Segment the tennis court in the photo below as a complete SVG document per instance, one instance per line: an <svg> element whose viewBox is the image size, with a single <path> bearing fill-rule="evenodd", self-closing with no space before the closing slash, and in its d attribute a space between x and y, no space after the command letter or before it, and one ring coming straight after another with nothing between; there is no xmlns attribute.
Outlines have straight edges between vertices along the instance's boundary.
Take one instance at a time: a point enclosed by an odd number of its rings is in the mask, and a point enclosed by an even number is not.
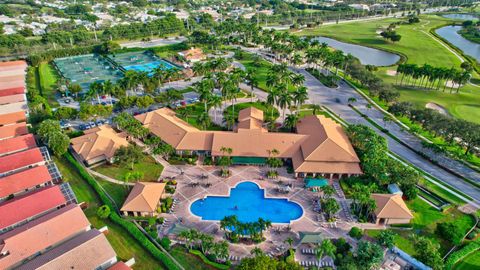
<svg viewBox="0 0 480 270"><path fill-rule="evenodd" d="M148 51L142 51L138 52L130 52L118 54L110 55L108 57L126 70L133 70L139 72L146 72L152 75L154 71L157 67L161 67L165 70L169 70L175 68L180 68L173 64L166 61L158 57L152 53Z"/></svg>
<svg viewBox="0 0 480 270"><path fill-rule="evenodd" d="M76 56L55 59L54 62L60 73L73 84L78 84L82 87L83 91L88 91L90 84L94 82L103 82L109 80L114 83L118 80L123 77L123 73L106 59L100 56L92 54Z"/></svg>

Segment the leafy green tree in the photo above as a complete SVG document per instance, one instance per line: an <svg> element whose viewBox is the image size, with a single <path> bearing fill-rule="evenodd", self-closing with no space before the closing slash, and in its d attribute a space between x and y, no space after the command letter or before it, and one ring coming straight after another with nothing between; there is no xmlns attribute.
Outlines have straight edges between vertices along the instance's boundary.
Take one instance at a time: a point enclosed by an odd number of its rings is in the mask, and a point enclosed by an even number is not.
<svg viewBox="0 0 480 270"><path fill-rule="evenodd" d="M322 206L322 210L327 214L328 221L329 220L331 219L333 214L334 214L340 210L340 206L337 201L333 198L326 198L328 199L323 199L321 202Z"/></svg>
<svg viewBox="0 0 480 270"><path fill-rule="evenodd" d="M131 171L132 170L134 169L134 165L140 161L143 157L142 149L136 145L130 144L127 146L122 146L115 152L114 157L115 162L117 162L124 165L130 166Z"/></svg>
<svg viewBox="0 0 480 270"><path fill-rule="evenodd" d="M368 270L372 269L378 266L382 262L384 254L382 248L378 245L374 243L367 241L359 241L355 257L356 263L360 270L361 269Z"/></svg>
<svg viewBox="0 0 480 270"><path fill-rule="evenodd" d="M356 239L360 239L363 235L363 233L361 229L357 227L352 227L349 232L348 235Z"/></svg>
<svg viewBox="0 0 480 270"><path fill-rule="evenodd" d="M463 239L464 233L461 228L459 224L453 221L451 222L446 222L438 223L435 231L439 236L448 241L451 241L456 245L460 244Z"/></svg>
<svg viewBox="0 0 480 270"><path fill-rule="evenodd" d="M315 254L318 260L320 260L325 256L329 256L334 260L337 249L330 239L324 239L315 251Z"/></svg>
<svg viewBox="0 0 480 270"><path fill-rule="evenodd" d="M439 251L440 245L433 242L429 239L421 236L413 237L414 246L416 253L415 257L422 262L431 267L435 270L439 270L443 269L443 262L442 257Z"/></svg>
<svg viewBox="0 0 480 270"><path fill-rule="evenodd" d="M64 154L68 149L70 143L70 139L63 131L60 126L59 122L55 120L48 119L43 121L39 126L37 132L42 142L46 144L53 152L55 155L60 156Z"/></svg>
<svg viewBox="0 0 480 270"><path fill-rule="evenodd" d="M378 237L378 243L383 246L388 248L392 248L394 246L394 242L396 234L396 233L391 230L385 230L381 231Z"/></svg>
<svg viewBox="0 0 480 270"><path fill-rule="evenodd" d="M110 216L111 210L108 205L103 205L99 207L97 211L97 216L101 218L102 219L106 219Z"/></svg>

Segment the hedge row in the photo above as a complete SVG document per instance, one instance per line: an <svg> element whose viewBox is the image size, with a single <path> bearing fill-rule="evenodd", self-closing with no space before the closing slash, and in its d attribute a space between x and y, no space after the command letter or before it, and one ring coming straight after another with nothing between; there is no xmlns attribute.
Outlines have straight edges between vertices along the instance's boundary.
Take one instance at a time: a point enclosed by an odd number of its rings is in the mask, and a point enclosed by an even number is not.
<svg viewBox="0 0 480 270"><path fill-rule="evenodd" d="M459 250L452 253L448 258L445 263L445 268L443 269L449 270L453 268L453 266L467 256L480 249L480 242L471 242L469 243Z"/></svg>
<svg viewBox="0 0 480 270"><path fill-rule="evenodd" d="M226 270L230 268L230 266L223 264L218 263L210 261L201 251L197 250L189 250L189 253L193 254L199 257L204 263L212 266L219 269Z"/></svg>
<svg viewBox="0 0 480 270"><path fill-rule="evenodd" d="M121 218L114 210L109 217L111 221L117 224L130 233L130 235L136 239L139 243L157 259L160 260L167 269L172 269L176 270L180 268L164 253L159 250L134 224ZM115 209L110 200L90 174L75 160L71 153L67 152L65 156L69 162L73 165L81 176L96 192L100 198L103 204L108 205L111 209Z"/></svg>

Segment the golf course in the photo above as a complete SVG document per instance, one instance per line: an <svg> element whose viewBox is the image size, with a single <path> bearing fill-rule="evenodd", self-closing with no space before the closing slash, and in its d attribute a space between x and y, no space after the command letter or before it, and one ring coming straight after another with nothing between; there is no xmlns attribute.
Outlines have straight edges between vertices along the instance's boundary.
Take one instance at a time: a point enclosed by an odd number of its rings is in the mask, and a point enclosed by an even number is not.
<svg viewBox="0 0 480 270"><path fill-rule="evenodd" d="M432 34L429 30L453 23L454 20L435 15L419 15L420 22L409 24L399 24L394 30L401 36L401 40L397 42L388 41L379 34L392 23L405 21L405 18L394 18L320 26L312 29L304 29L295 34L302 36L319 36L331 38L344 42L379 49L400 55L403 58L399 61L420 66L427 64L436 67L454 68L459 69L463 59L461 53L457 52ZM398 66L378 67L376 74L401 93L400 101L409 101L419 107L425 107L427 103L433 103L445 109L451 116L480 124L480 86L469 84L463 85L458 93L449 93L448 87L445 93L441 90L427 90L423 88L415 88L408 86L400 86L395 84L396 80L395 72ZM478 74L473 73L472 83L477 83Z"/></svg>

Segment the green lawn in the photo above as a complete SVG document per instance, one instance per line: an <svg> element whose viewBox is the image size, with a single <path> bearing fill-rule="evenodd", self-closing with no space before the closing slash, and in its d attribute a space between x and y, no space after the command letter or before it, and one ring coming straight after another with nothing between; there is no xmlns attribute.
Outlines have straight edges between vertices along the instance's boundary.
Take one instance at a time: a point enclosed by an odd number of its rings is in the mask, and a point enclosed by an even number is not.
<svg viewBox="0 0 480 270"><path fill-rule="evenodd" d="M462 260L453 267L454 270L466 270L479 269L480 267L480 252L474 252Z"/></svg>
<svg viewBox="0 0 480 270"><path fill-rule="evenodd" d="M184 247L180 246L174 246L170 252L170 253L185 269L192 270L213 270L217 268L215 268L202 262L198 257L188 252Z"/></svg>
<svg viewBox="0 0 480 270"><path fill-rule="evenodd" d="M126 173L131 172L138 171L144 173L144 178L140 181L146 181L148 182L153 181L157 181L163 169L162 165L155 162L155 160L150 156L145 155L143 160L135 164L133 170L128 167L115 164L104 164L97 167L93 168L95 171L115 179L119 180L123 180Z"/></svg>
<svg viewBox="0 0 480 270"><path fill-rule="evenodd" d="M269 69L271 65L271 63L267 61L262 59L256 62L254 60L254 56L253 54L245 53L244 51L243 55L243 59L237 61L244 65L247 70L252 70L257 78L259 83L258 84L258 88L262 89L262 90L266 91L268 88L266 84L266 81Z"/></svg>
<svg viewBox="0 0 480 270"><path fill-rule="evenodd" d="M129 186L122 185L109 182L103 179L98 177L94 177L97 181L112 198L115 202L118 207L122 207L123 203L128 195L130 190Z"/></svg>
<svg viewBox="0 0 480 270"><path fill-rule="evenodd" d="M380 29L387 26L391 23L400 20L394 18L364 22L351 23L323 26L313 29L308 29L298 33L300 35L308 35L313 36L320 35L337 39L342 41L376 48L398 53L406 57L408 63L414 63L420 65L427 63L434 66L455 67L459 68L460 60L453 54L427 34L431 29L453 21L436 15L422 15L420 23L409 25L401 25L395 30L403 37L400 41L396 43L387 42L376 33ZM394 85L396 77L387 75L387 70L396 70L396 66L379 68L376 74L388 83L392 84L394 88L400 91L401 95L400 100L405 101L409 101L420 107L424 107L428 102L433 102L445 107L452 116L480 124L480 88L471 85L467 85L461 88L459 94L450 94L446 92L408 88L403 86L401 87ZM474 77L479 77L475 73Z"/></svg>
<svg viewBox="0 0 480 270"><path fill-rule="evenodd" d="M451 242L441 239L434 233L436 228L437 223L444 222L449 222L453 221L460 225L461 231L465 233L474 225L474 221L472 217L462 213L456 209L452 208L443 213L430 206L424 201L417 197L417 198L411 201L407 202L407 205L414 215L414 218L411 223L413 230L404 230L396 228L391 229L397 233L395 240L395 245L406 252L412 255L415 255L414 246L411 239L412 235L420 235L425 236L440 244L440 251L443 256L452 246ZM378 236L379 231L367 231L367 234L372 237Z"/></svg>
<svg viewBox="0 0 480 270"><path fill-rule="evenodd" d="M122 228L108 220L99 219L96 212L100 204L100 201L95 192L80 176L65 158L54 158L54 160L63 176L64 176L64 181L69 182L79 202L86 202L88 206L85 213L93 227L100 228L108 225L109 231L107 238L117 254L119 259L125 261L133 257L134 257L136 262L133 268L136 269L164 269L160 262L156 261L149 253L140 246L137 241L133 238Z"/></svg>
<svg viewBox="0 0 480 270"><path fill-rule="evenodd" d="M205 112L204 105L203 103L197 103L195 104L190 105L183 107L181 107L176 109L176 116L182 119L191 125L199 129L204 129L198 120L200 115L204 113ZM212 120L208 126L207 126L206 130L223 130L222 126L215 125ZM188 111L186 115L182 115L184 111Z"/></svg>
<svg viewBox="0 0 480 270"><path fill-rule="evenodd" d="M41 92L42 96L46 98L51 106L56 107L59 105L55 97L56 92L57 80L59 79L59 75L57 72L49 63L44 62L39 65L38 69L40 80Z"/></svg>

